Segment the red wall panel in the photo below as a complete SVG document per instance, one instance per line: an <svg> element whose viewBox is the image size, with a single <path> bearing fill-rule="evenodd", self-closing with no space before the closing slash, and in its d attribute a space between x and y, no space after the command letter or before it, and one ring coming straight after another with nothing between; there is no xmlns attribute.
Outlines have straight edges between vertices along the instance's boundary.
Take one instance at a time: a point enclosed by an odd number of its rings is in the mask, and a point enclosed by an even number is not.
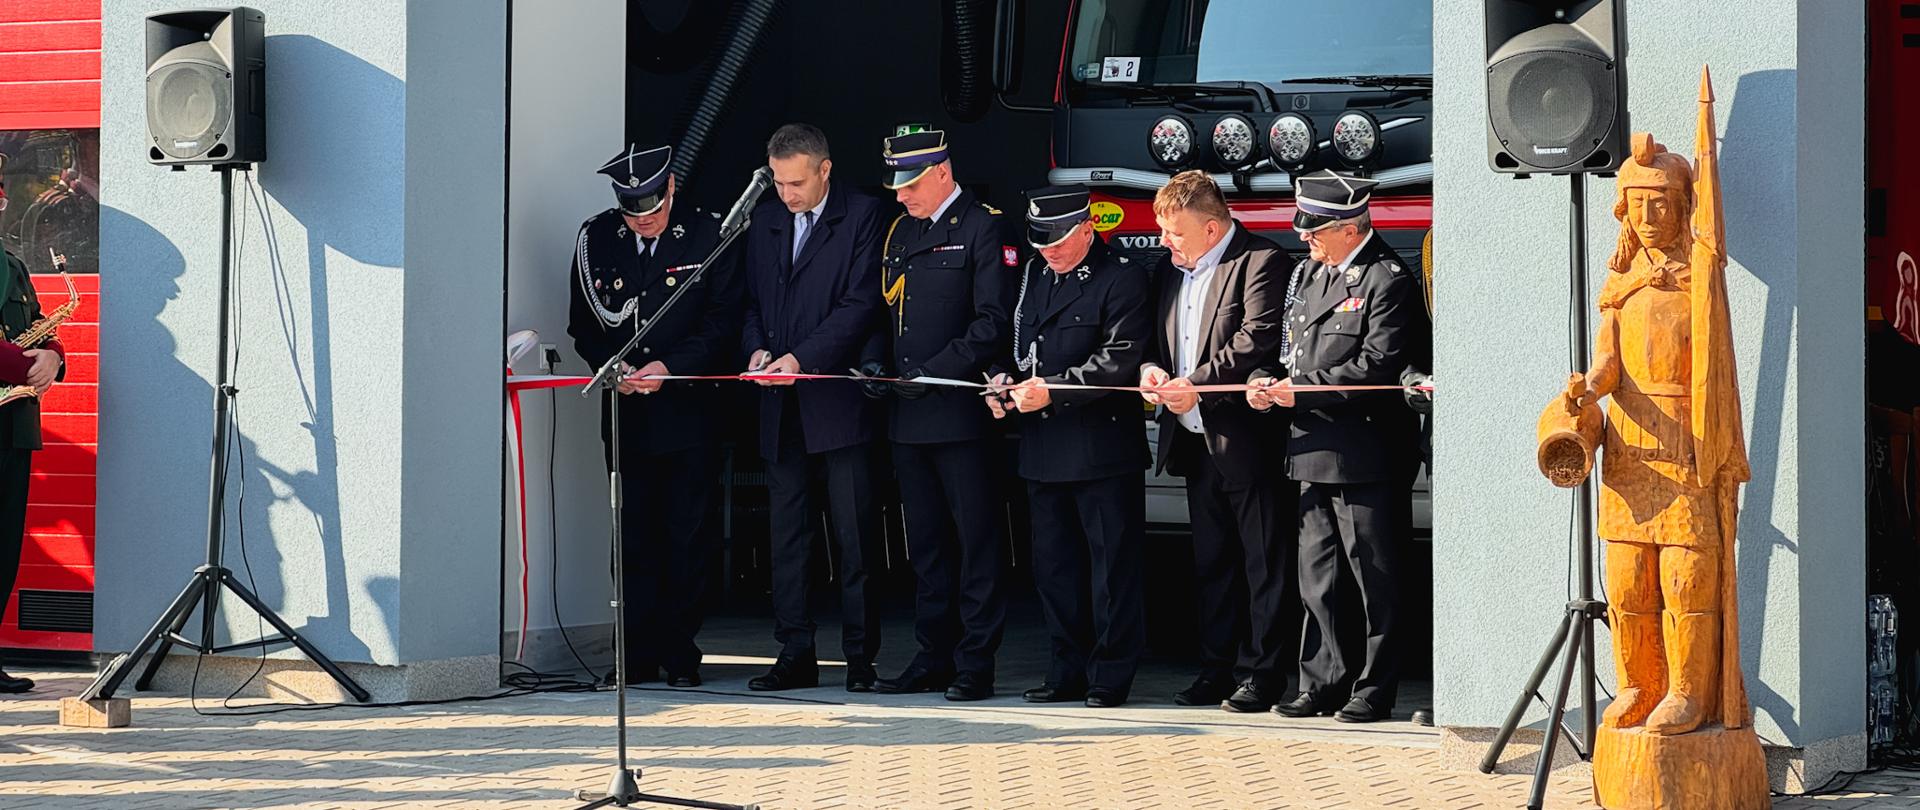
<svg viewBox="0 0 1920 810"><path fill-rule="evenodd" d="M101 0L4 0L0 2L0 130L98 128L100 118Z"/></svg>

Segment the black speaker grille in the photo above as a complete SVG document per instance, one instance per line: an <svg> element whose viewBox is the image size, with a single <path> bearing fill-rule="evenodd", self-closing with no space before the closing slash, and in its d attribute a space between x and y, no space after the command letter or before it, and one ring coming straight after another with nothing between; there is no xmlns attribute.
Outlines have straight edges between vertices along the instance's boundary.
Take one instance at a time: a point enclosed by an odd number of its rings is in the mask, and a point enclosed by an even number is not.
<svg viewBox="0 0 1920 810"><path fill-rule="evenodd" d="M1524 164L1540 169L1560 169L1578 165L1602 144L1617 113L1616 80L1606 61L1592 54L1563 50L1525 51L1494 63L1489 69L1489 105L1491 126L1507 152Z"/></svg>
<svg viewBox="0 0 1920 810"><path fill-rule="evenodd" d="M156 147L169 157L176 159L194 159L206 154L231 127L234 107L230 75L225 69L199 62L176 62L156 67L147 78L147 106L149 129Z"/></svg>
<svg viewBox="0 0 1920 810"><path fill-rule="evenodd" d="M92 631L93 608L93 592L20 589L18 593L18 625L21 630L43 632L69 632L88 633Z"/></svg>

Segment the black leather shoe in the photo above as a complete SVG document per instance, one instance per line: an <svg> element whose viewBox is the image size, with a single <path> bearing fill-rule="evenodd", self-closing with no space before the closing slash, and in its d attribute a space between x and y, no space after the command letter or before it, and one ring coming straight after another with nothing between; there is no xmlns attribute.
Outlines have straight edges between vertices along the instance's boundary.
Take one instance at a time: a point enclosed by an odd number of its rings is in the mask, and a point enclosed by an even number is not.
<svg viewBox="0 0 1920 810"><path fill-rule="evenodd" d="M1086 698L1086 688L1077 684L1061 685L1048 683L1025 691L1022 696L1023 700L1030 703L1083 702Z"/></svg>
<svg viewBox="0 0 1920 810"><path fill-rule="evenodd" d="M845 688L848 693L869 693L876 691L876 673L874 668L871 664L859 663L849 663L846 677Z"/></svg>
<svg viewBox="0 0 1920 810"><path fill-rule="evenodd" d="M952 683L945 691L945 698L949 701L960 702L985 700L994 696L994 686L991 676L974 673L961 673L953 679Z"/></svg>
<svg viewBox="0 0 1920 810"><path fill-rule="evenodd" d="M1234 693L1236 685L1229 681L1203 675L1193 682L1188 688L1173 695L1173 702L1180 706L1211 706L1218 705Z"/></svg>
<svg viewBox="0 0 1920 810"><path fill-rule="evenodd" d="M0 671L0 693L11 694L19 694L29 692L36 684L30 679L8 675L4 671Z"/></svg>
<svg viewBox="0 0 1920 810"><path fill-rule="evenodd" d="M895 678L877 680L873 690L883 694L904 694L942 692L953 682L954 678L950 673L935 672L919 667L910 667Z"/></svg>
<svg viewBox="0 0 1920 810"><path fill-rule="evenodd" d="M1364 699L1355 697L1342 708L1334 713L1334 719L1339 722L1350 723L1369 723L1390 719L1392 711L1390 707L1376 707Z"/></svg>
<svg viewBox="0 0 1920 810"><path fill-rule="evenodd" d="M1085 700L1085 705L1092 708L1112 708L1122 706L1127 700L1127 695L1115 691L1095 688L1089 689Z"/></svg>
<svg viewBox="0 0 1920 810"><path fill-rule="evenodd" d="M1334 712L1336 707L1331 701L1313 693L1303 691L1292 700L1275 705L1272 709L1273 713L1292 718L1301 718L1330 715Z"/></svg>
<svg viewBox="0 0 1920 810"><path fill-rule="evenodd" d="M1228 712L1246 713L1265 712L1272 708L1278 701L1281 690L1254 680L1250 680L1241 684L1233 694L1221 702L1221 708Z"/></svg>
<svg viewBox="0 0 1920 810"><path fill-rule="evenodd" d="M681 688L692 688L701 686L703 682L696 669L684 672L668 672L666 680L667 684L672 687Z"/></svg>
<svg viewBox="0 0 1920 810"><path fill-rule="evenodd" d="M748 680L748 689L755 691L780 691L798 688L816 687L820 683L817 661L810 659L803 660L782 658L777 660L767 674Z"/></svg>

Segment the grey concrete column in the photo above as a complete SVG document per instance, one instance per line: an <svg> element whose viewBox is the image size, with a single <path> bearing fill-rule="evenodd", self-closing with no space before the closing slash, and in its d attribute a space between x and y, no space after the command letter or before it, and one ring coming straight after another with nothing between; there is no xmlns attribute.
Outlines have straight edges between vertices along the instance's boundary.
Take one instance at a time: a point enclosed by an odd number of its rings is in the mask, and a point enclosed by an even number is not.
<svg viewBox="0 0 1920 810"><path fill-rule="evenodd" d="M254 4L268 16L268 160L239 181L235 286L239 451L232 460L226 559L282 615L383 699L466 694L498 683L500 376L503 274L506 4L424 0L380 0L327 4L271 0ZM127 650L185 581L204 552L220 233L219 180L204 169L173 173L146 164L143 17L176 3L108 1L103 25L102 236L102 361L96 649ZM265 681L302 696L330 697L330 685L295 654L278 653ZM253 659L237 652L205 662L199 690L206 695L253 671ZM246 610L223 611L228 638L254 638L257 622ZM160 685L180 689L193 667L168 666Z"/></svg>

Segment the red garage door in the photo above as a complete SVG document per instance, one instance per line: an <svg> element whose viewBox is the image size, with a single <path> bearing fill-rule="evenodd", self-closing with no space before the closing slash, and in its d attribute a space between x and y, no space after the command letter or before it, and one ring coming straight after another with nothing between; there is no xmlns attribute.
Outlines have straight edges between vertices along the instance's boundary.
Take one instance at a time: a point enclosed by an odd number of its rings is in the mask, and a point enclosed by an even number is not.
<svg viewBox="0 0 1920 810"><path fill-rule="evenodd" d="M45 309L50 310L66 300L66 285L50 273L50 250L66 255L83 303L58 333L69 354L67 380L50 391L42 407L46 449L36 455L26 526L27 534L19 578L0 626L0 647L85 651L91 649L98 363L98 134L100 115L100 0L0 0L0 153L7 155L4 177L10 205L0 212L0 242L28 263Z"/></svg>

